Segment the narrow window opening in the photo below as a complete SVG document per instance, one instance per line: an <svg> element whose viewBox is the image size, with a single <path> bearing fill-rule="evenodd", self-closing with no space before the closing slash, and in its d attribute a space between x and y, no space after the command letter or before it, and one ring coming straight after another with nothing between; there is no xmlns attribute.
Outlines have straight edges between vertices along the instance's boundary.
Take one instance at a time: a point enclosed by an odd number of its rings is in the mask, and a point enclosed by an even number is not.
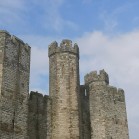
<svg viewBox="0 0 139 139"><path fill-rule="evenodd" d="M14 130L14 120L13 118L12 123L13 126L12 126Z"/></svg>
<svg viewBox="0 0 139 139"><path fill-rule="evenodd" d="M73 66L71 70L71 75L74 76L74 71Z"/></svg>
<svg viewBox="0 0 139 139"><path fill-rule="evenodd" d="M24 83L21 84L24 89Z"/></svg>
<svg viewBox="0 0 139 139"><path fill-rule="evenodd" d="M62 75L66 74L65 73L64 64L62 67Z"/></svg>
<svg viewBox="0 0 139 139"><path fill-rule="evenodd" d="M118 120L116 118L116 124L118 124Z"/></svg>
<svg viewBox="0 0 139 139"><path fill-rule="evenodd" d="M114 104L116 104L116 100L114 98Z"/></svg>
<svg viewBox="0 0 139 139"><path fill-rule="evenodd" d="M85 96L87 96L87 92L85 88Z"/></svg>
<svg viewBox="0 0 139 139"><path fill-rule="evenodd" d="M15 112L14 110L13 116L12 125L14 130L15 117Z"/></svg>

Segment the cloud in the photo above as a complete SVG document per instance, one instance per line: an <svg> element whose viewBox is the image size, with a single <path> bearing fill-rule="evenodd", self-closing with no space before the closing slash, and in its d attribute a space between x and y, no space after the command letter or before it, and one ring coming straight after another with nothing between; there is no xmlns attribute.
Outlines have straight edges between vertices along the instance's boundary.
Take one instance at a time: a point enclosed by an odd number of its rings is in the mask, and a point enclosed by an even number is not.
<svg viewBox="0 0 139 139"><path fill-rule="evenodd" d="M116 3L114 7L112 10L111 7L108 7L114 4L113 3L115 2L111 2L111 4L109 4L107 8L103 7L102 5L101 10L101 11L99 15L99 17L100 21L104 23L104 28L103 28L105 32L111 33L115 31L116 32L120 27L120 32L128 25L128 29L133 23L132 19L133 20L135 19L134 16L136 16L136 15L132 13L133 9L136 7L137 3L135 1L134 3L129 1L124 1L125 2L122 2L120 6L118 4L118 8ZM127 24L126 22L128 22L128 24ZM135 28L135 25L134 26Z"/></svg>
<svg viewBox="0 0 139 139"><path fill-rule="evenodd" d="M134 17L134 19L132 21L134 25L138 30L139 28L139 16L138 16Z"/></svg>
<svg viewBox="0 0 139 139"><path fill-rule="evenodd" d="M46 7L48 8L44 7L43 20L44 25L46 29L49 29L50 28L54 30L54 31L61 32L63 31L63 29L67 28L75 30L79 27L75 24L75 23L62 17L61 15L63 15L60 12L62 8L66 2L68 0L52 0L54 1L48 0L45 5L47 4L48 6Z"/></svg>
<svg viewBox="0 0 139 139"><path fill-rule="evenodd" d="M81 81L83 84L83 77L84 75L92 70L96 70L105 69L108 74L109 74L110 78L110 84L119 88L123 88L125 91L127 106L127 111L129 124L130 136L131 138L138 139L139 137L137 134L139 129L139 122L138 118L139 114L139 105L138 101L139 95L138 91L139 89L139 81L138 83L139 77L138 71L139 69L139 39L138 41L139 35L139 31L135 31L123 34L116 35L112 37L102 33L103 32L97 32L85 33L82 37L77 39L78 44L80 48L80 53L81 57L80 64Z"/></svg>
<svg viewBox="0 0 139 139"><path fill-rule="evenodd" d="M43 26L47 29L51 29L50 28L54 30L59 31L62 29L63 21L63 20L59 12L60 7L61 7L64 2L64 0L43 0L40 4L40 1L38 0L34 0L36 1L32 1L33 6L36 7L40 8L42 12L41 14L41 18L42 26Z"/></svg>
<svg viewBox="0 0 139 139"><path fill-rule="evenodd" d="M49 74L49 68L48 53L47 48L32 47L32 49L31 54L32 52L31 59L31 67L30 84L30 90L38 91L44 94L50 94L48 93L49 87L49 82L48 84Z"/></svg>
<svg viewBox="0 0 139 139"><path fill-rule="evenodd" d="M0 24L1 26L7 24L16 23L18 20L18 22L22 20L21 15L22 17L22 12L24 8L25 4L25 0L12 0L14 1L8 0L1 1L3 0L1 0L0 3L0 18L1 16Z"/></svg>
<svg viewBox="0 0 139 139"><path fill-rule="evenodd" d="M116 17L114 13L113 14L109 14L105 11L102 11L104 12L100 14L100 19L104 22L105 30L105 31L112 32L118 25L118 23Z"/></svg>
<svg viewBox="0 0 139 139"><path fill-rule="evenodd" d="M42 0L40 3L40 0L29 0L31 1L25 0L16 0L12 1L10 0L0 1L0 15L1 19L0 21L0 25L6 27L13 26L10 28L16 28L17 30L17 26L20 30L23 28L23 30L30 30L34 30L33 28L37 26L37 27L40 26L40 29L49 31L50 32L55 32L59 33L63 32L65 28L73 30L77 30L78 27L74 22L67 19L64 18L66 17L62 17L62 13L60 13L62 7L66 2L68 0ZM31 24L33 23L34 25Z"/></svg>
<svg viewBox="0 0 139 139"><path fill-rule="evenodd" d="M30 84L30 90L33 91L38 91L44 93L44 94L48 94L49 86L48 82L49 76L49 67L48 50L48 46L54 39L52 38L40 35L41 36L35 35L21 35L20 38L23 38L21 39L25 41L23 42L28 42L28 43L31 47L31 61Z"/></svg>
<svg viewBox="0 0 139 139"><path fill-rule="evenodd" d="M0 7L4 9L20 9L21 10L22 9L24 4L24 0L13 0L15 1L7 0L3 0L5 1L1 0L0 3Z"/></svg>
<svg viewBox="0 0 139 139"><path fill-rule="evenodd" d="M44 48L32 47L32 51L31 62L31 67L33 70L33 72L41 75L47 75L48 73L48 64L49 62L47 57L48 53L47 49Z"/></svg>

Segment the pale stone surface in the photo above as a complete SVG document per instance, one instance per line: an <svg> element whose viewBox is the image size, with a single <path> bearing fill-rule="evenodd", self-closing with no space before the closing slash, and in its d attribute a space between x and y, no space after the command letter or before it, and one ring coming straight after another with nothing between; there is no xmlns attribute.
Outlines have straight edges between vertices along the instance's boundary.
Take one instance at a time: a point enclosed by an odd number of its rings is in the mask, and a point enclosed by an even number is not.
<svg viewBox="0 0 139 139"><path fill-rule="evenodd" d="M30 56L30 48L29 46L25 44L19 39L14 36L11 36L8 32L4 31L0 31L0 53L1 57L0 62L1 60L0 72L1 76L0 77L0 86L1 84L0 93L0 139L25 139L28 137L27 132L27 125L28 105L28 98L29 86Z"/></svg>
<svg viewBox="0 0 139 139"><path fill-rule="evenodd" d="M29 84L30 62L30 47L17 37L11 35L6 31L1 30L0 33L0 139L129 139L128 130L126 111L124 92L122 89L118 89L109 85L109 78L107 73L102 69L98 75L97 71L93 71L85 76L85 85L80 85L79 74L79 49L77 44L72 45L72 40L63 40L59 47L57 41L50 44L48 52L49 58L49 70L50 74L49 81L49 96L45 95L45 96L37 92L31 92L29 95Z"/></svg>
<svg viewBox="0 0 139 139"><path fill-rule="evenodd" d="M79 62L78 51L78 47L76 47L76 48L72 46L72 42L68 40L63 40L60 45L60 47L58 47L56 43L52 43L49 47L50 68L50 96L52 100L52 132L51 139L79 139L80 134L79 131L79 106L78 102L79 88Z"/></svg>
<svg viewBox="0 0 139 139"><path fill-rule="evenodd" d="M128 133L127 119L125 106L124 93L122 89L118 89L114 87L109 86L108 76L106 72L103 70L102 69L98 75L96 71L86 75L85 78L85 83L89 88L89 92L88 90L89 96L89 103L90 113L91 131L91 139L127 139L129 138Z"/></svg>

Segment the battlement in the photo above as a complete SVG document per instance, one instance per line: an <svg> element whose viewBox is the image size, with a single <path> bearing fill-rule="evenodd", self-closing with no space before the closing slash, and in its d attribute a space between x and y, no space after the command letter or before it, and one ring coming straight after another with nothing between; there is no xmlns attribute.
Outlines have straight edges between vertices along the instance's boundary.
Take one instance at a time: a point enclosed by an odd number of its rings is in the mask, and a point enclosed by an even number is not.
<svg viewBox="0 0 139 139"><path fill-rule="evenodd" d="M47 102L49 98L50 101L50 97L48 95L44 95L38 92L31 91L29 96L29 100L36 101L37 99L43 101L43 102Z"/></svg>
<svg viewBox="0 0 139 139"><path fill-rule="evenodd" d="M37 92L31 91L29 97L30 95L29 99L32 100L34 98L43 98L43 95L42 94Z"/></svg>
<svg viewBox="0 0 139 139"><path fill-rule="evenodd" d="M1 36L4 37L6 39L10 39L12 43L13 43L18 46L22 45L22 47L23 47L28 51L29 51L31 47L26 43L25 44L22 40L15 36L10 34L10 33L5 30L0 30L0 38Z"/></svg>
<svg viewBox="0 0 139 139"><path fill-rule="evenodd" d="M47 104L49 100L50 102L50 100L49 96L45 95L42 94L37 92L31 91L29 97L29 112L36 112L42 114L44 113L44 110L45 106L44 108L45 104L47 107L46 103Z"/></svg>
<svg viewBox="0 0 139 139"><path fill-rule="evenodd" d="M109 79L108 75L104 70L100 70L98 75L97 71L93 71L88 74L84 77L85 83L86 84L90 84L92 82L98 82L96 81L102 82L102 81L106 83L107 84L109 84Z"/></svg>
<svg viewBox="0 0 139 139"><path fill-rule="evenodd" d="M10 35L10 33L8 31L4 30L0 30L0 34L5 34Z"/></svg>
<svg viewBox="0 0 139 139"><path fill-rule="evenodd" d="M67 52L72 53L78 56L79 59L79 49L77 44L76 43L73 45L72 46L72 41L70 40L65 39L61 41L63 42L60 43L60 46L58 46L58 43L56 41L52 42L49 46L49 54L48 52L49 57L54 54L56 53L60 53Z"/></svg>
<svg viewBox="0 0 139 139"><path fill-rule="evenodd" d="M36 91L37 92L31 91L29 97L30 101L31 100L35 98L40 99L38 98L46 100L50 98L49 97L48 95L44 95Z"/></svg>
<svg viewBox="0 0 139 139"><path fill-rule="evenodd" d="M118 88L117 93L118 91L117 95L118 93L117 98L117 100L121 102L124 102L125 101L124 90L120 88Z"/></svg>

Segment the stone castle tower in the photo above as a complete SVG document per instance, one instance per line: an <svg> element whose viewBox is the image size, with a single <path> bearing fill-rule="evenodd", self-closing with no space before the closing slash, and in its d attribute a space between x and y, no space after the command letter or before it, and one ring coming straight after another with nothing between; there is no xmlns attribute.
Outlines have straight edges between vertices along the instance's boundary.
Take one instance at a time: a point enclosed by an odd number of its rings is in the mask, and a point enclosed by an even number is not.
<svg viewBox="0 0 139 139"><path fill-rule="evenodd" d="M50 97L52 100L52 129L52 139L64 139L68 138L79 139L80 135L79 130L79 101L78 103L79 96L79 52L78 47L75 43L74 47L72 47L72 42L68 40L63 40L60 45L60 47L57 46L59 45L55 42L50 45L49 48L50 78Z"/></svg>
<svg viewBox="0 0 139 139"><path fill-rule="evenodd" d="M29 83L30 63L30 47L22 41L16 37L15 36L11 36L8 32L4 31L0 31L0 139L20 139L27 138L28 135L27 130L28 125L27 124L28 106L27 102L28 102L29 87Z"/></svg>
<svg viewBox="0 0 139 139"><path fill-rule="evenodd" d="M5 31L0 31L0 139L129 139L128 130L124 92L122 89L118 89L109 85L109 78L107 73L102 69L99 74L95 71L91 72L85 76L85 84L80 86L79 67L79 49L77 44L72 45L71 40L63 40L59 47L57 41L50 44L48 52L49 58L49 96L41 94L37 92L29 92L30 55L30 47L21 40Z"/></svg>

